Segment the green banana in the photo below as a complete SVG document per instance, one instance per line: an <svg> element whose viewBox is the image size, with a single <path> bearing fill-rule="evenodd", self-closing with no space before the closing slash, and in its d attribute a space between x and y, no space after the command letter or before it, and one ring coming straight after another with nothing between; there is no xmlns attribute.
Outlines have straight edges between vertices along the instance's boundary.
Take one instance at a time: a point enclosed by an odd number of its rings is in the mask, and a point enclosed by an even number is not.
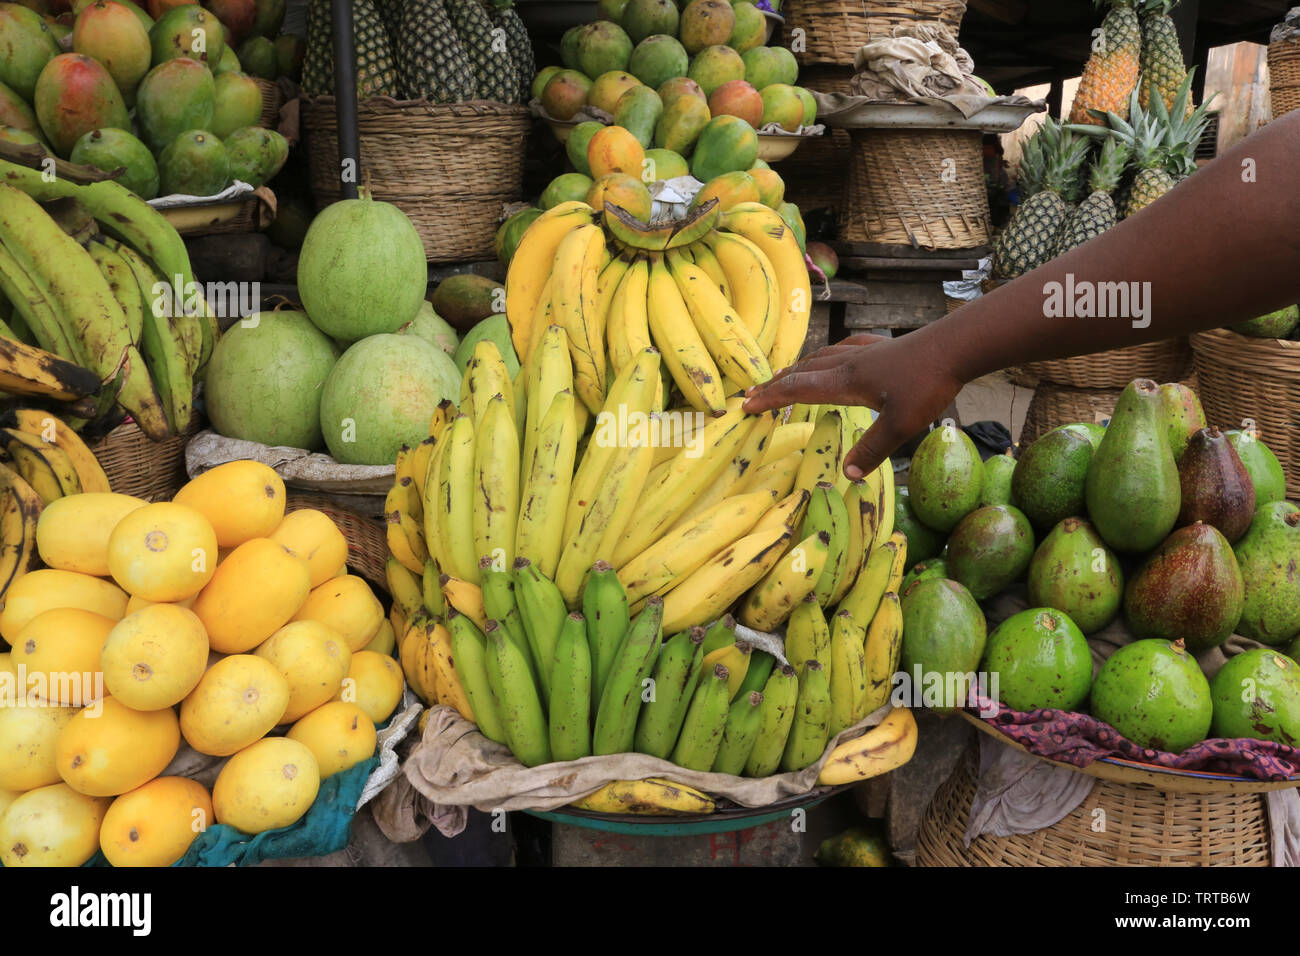
<svg viewBox="0 0 1300 956"><path fill-rule="evenodd" d="M825 668L832 664L830 653L830 630L823 611L814 593L810 594L792 612L788 622L785 638L785 655L788 662L801 674L807 661L816 658Z"/></svg>
<svg viewBox="0 0 1300 956"><path fill-rule="evenodd" d="M891 539L871 549L859 573L858 578L838 606L838 610L847 610L855 620L868 622L873 619L886 591L898 551L898 544Z"/></svg>
<svg viewBox="0 0 1300 956"><path fill-rule="evenodd" d="M538 685L544 704L549 700L549 668L542 663L550 660L550 656L542 657L536 648L532 647L516 602L514 579L507 571L494 570L492 558L485 556L479 561L479 574L485 613L489 620L496 620L505 631L508 637L520 648L529 664L529 670Z"/></svg>
<svg viewBox="0 0 1300 956"><path fill-rule="evenodd" d="M515 558L513 599L533 658L539 663L539 676L542 669L540 663L554 660L559 637L565 625L568 612L558 588L535 567L528 558ZM542 679L543 693L549 698L551 687L549 671Z"/></svg>
<svg viewBox="0 0 1300 956"><path fill-rule="evenodd" d="M729 673L726 665L716 664L710 674L706 674L692 696L679 737L671 755L672 762L686 769L707 772L712 768L721 747L730 704Z"/></svg>
<svg viewBox="0 0 1300 956"><path fill-rule="evenodd" d="M423 605L429 613L437 617L444 617L447 612L447 607L439 584L440 574L436 564L432 558L426 561L421 581L421 589Z"/></svg>
<svg viewBox="0 0 1300 956"><path fill-rule="evenodd" d="M754 691L761 691L772 671L776 660L774 656L756 647L751 652L747 673L737 692L737 698L743 697Z"/></svg>
<svg viewBox="0 0 1300 956"><path fill-rule="evenodd" d="M601 560L593 565L582 594L582 608L586 623L593 670L592 691L593 707L598 707L616 657L629 627L629 608L625 589L617 574L608 562Z"/></svg>
<svg viewBox="0 0 1300 956"><path fill-rule="evenodd" d="M663 600L652 594L643 610L630 625L623 643L611 668L600 698L593 737L593 753L599 755L628 752L632 750L642 697L642 684L651 674L660 645L662 634Z"/></svg>
<svg viewBox="0 0 1300 956"><path fill-rule="evenodd" d="M832 665L828 674L831 706L828 737L832 738L866 716L867 682L865 651L866 629L853 620L846 610L835 614L831 626L831 651Z"/></svg>
<svg viewBox="0 0 1300 956"><path fill-rule="evenodd" d="M123 309L131 339L135 344L140 344L143 327L144 291L130 266L117 251L117 241L107 237L96 235L84 246L108 284L111 291Z"/></svg>
<svg viewBox="0 0 1300 956"><path fill-rule="evenodd" d="M551 752L554 759L560 761L574 760L591 755L592 741L590 722L591 680L591 662L584 619L580 613L574 612L566 617L556 647L550 682L552 688L549 711L549 735Z"/></svg>
<svg viewBox="0 0 1300 956"><path fill-rule="evenodd" d="M794 668L789 665L784 665L771 674L763 690L763 701L760 707L760 716L758 736L745 763L744 774L750 777L767 777L778 770L794 718L799 690L797 675Z"/></svg>
<svg viewBox="0 0 1300 956"><path fill-rule="evenodd" d="M529 767L550 762L549 729L536 685L531 674L528 660L524 653L506 634L496 621L488 620L485 635L487 646L487 673L492 692L498 701L502 727L508 746L520 762Z"/></svg>
<svg viewBox="0 0 1300 956"><path fill-rule="evenodd" d="M810 660L799 679L799 688L794 718L780 763L783 772L797 772L816 762L820 757L828 740L831 705L828 674L819 661Z"/></svg>
<svg viewBox="0 0 1300 956"><path fill-rule="evenodd" d="M36 344L43 349L71 362L83 365L83 359L78 348L74 347L63 324L57 303L47 292L32 279L4 245L0 242L0 291L15 307L14 317L22 319L32 333Z"/></svg>
<svg viewBox="0 0 1300 956"><path fill-rule="evenodd" d="M828 555L822 571L813 589L820 605L825 607L847 571L849 562L848 549L850 533L849 514L843 497L831 482L821 481L814 487L799 536L802 540L818 532L825 532L829 537Z"/></svg>
<svg viewBox="0 0 1300 956"><path fill-rule="evenodd" d="M736 639L736 620L729 614L725 614L708 627L704 638L703 649L706 656L715 651L735 643Z"/></svg>
<svg viewBox="0 0 1300 956"><path fill-rule="evenodd" d="M487 640L474 623L466 616L452 609L445 618L450 635L456 673L469 698L475 721L483 734L493 741L509 745L503 726L499 705L488 676L488 657Z"/></svg>
<svg viewBox="0 0 1300 956"><path fill-rule="evenodd" d="M665 642L657 658L653 673L654 697L641 708L634 739L635 751L664 759L669 756L676 741L697 681L702 659L703 628L697 628L681 632Z"/></svg>
<svg viewBox="0 0 1300 956"><path fill-rule="evenodd" d="M740 775L758 737L762 713L761 706L764 698L761 692L753 691L737 698L731 705L724 728L721 746L712 766L712 772L734 775Z"/></svg>

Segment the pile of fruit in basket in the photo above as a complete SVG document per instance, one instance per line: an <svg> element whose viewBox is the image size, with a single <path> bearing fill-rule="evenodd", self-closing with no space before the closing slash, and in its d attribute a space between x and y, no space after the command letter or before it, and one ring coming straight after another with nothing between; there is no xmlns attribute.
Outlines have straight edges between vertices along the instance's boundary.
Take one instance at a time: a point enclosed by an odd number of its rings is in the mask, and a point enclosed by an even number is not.
<svg viewBox="0 0 1300 956"><path fill-rule="evenodd" d="M111 865L168 865L181 857L207 825L219 822L251 835L293 824L312 806L322 780L370 758L376 747L376 729L400 704L404 680L391 654L394 634L366 580L346 572L348 541L326 513L310 509L285 513L285 486L269 467L243 460L216 467L180 488L173 500L153 503L108 491L71 494L48 503L35 522L34 540L43 568L20 575L6 590L0 633L11 649L0 656L0 685L8 689L0 717L0 860L5 865L81 865L101 849ZM210 792L194 780L164 774L183 741L200 754L227 758Z"/></svg>
<svg viewBox="0 0 1300 956"><path fill-rule="evenodd" d="M510 0L352 0L352 10L356 63L356 90L359 97L384 96L444 103L482 100L513 104L525 100L534 71L533 49L526 28ZM307 53L302 72L302 88L310 95L334 94L333 38L329 0L311 0L308 13Z"/></svg>
<svg viewBox="0 0 1300 956"><path fill-rule="evenodd" d="M1108 427L1083 423L1056 428L1022 451L1019 460L1000 455L982 463L970 439L956 428L938 428L923 441L912 460L908 491L898 493L897 524L907 537L912 566L902 584L903 670L910 675L984 673L998 680L998 697L1014 710L1085 708L1139 745L1178 753L1208 737L1265 739L1293 745L1300 739L1300 587L1293 569L1300 563L1300 508L1286 501L1282 468L1257 433L1208 428L1197 395L1185 386L1136 380L1124 390ZM1087 639L1122 616L1132 640L1112 655L1095 676ZM989 635L981 604L1024 582L1030 608L1001 622ZM1233 655L1209 680L1198 662L1235 634L1265 646Z"/></svg>
<svg viewBox="0 0 1300 956"><path fill-rule="evenodd" d="M0 137L21 144L39 143L55 155L107 171L125 169L118 181L144 199L171 194L210 196L239 181L258 187L275 175L287 159L288 145L280 133L259 126L264 95L252 76L241 70L241 55L249 60L248 71L258 76L276 73L277 56L289 72L301 42L275 43L264 32L249 36L236 54L232 43L253 31L277 32L284 5L269 3L265 21L252 3L222 2L216 12L191 3L159 10L156 19L127 0L97 0L80 6L70 35L72 52L64 52L54 28L33 11L15 3L0 3L0 35L17 54L0 65Z"/></svg>

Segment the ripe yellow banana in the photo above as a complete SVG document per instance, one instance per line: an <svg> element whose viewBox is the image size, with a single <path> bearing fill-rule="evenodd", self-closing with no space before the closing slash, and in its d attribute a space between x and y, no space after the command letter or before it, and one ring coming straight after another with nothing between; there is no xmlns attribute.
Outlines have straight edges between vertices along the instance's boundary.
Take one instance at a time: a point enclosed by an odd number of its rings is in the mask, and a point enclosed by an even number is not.
<svg viewBox="0 0 1300 956"><path fill-rule="evenodd" d="M446 446L441 455L437 505L437 524L440 541L438 550L447 560L439 565L444 572L474 584L478 584L479 576L474 533L475 434L472 419L464 414L459 414L445 436Z"/></svg>
<svg viewBox="0 0 1300 956"><path fill-rule="evenodd" d="M755 526L754 531L784 527L793 532L801 526L811 496L806 491L796 490L780 499L768 512L764 514Z"/></svg>
<svg viewBox="0 0 1300 956"><path fill-rule="evenodd" d="M808 422L782 424L778 422L758 464L760 467L781 459L795 452L802 453L811 437L814 425Z"/></svg>
<svg viewBox="0 0 1300 956"><path fill-rule="evenodd" d="M776 416L776 412L768 412L752 417L752 424L739 449L710 485L700 490L679 519L678 523L688 520L730 495L737 492L741 481L746 474L751 471L770 437Z"/></svg>
<svg viewBox="0 0 1300 956"><path fill-rule="evenodd" d="M385 564L385 577L389 592L394 602L400 609L404 620L411 620L424 605L421 579L414 574L394 556L390 554Z"/></svg>
<svg viewBox="0 0 1300 956"><path fill-rule="evenodd" d="M882 706L889 700L894 675L898 670L901 654L903 623L900 601L897 593L887 592L883 597L874 616L867 627L864 645L867 693L864 705L867 714Z"/></svg>
<svg viewBox="0 0 1300 956"><path fill-rule="evenodd" d="M788 454L783 458L750 469L730 491L734 494L751 490L768 489L782 499L795 489L796 478L804 456L802 450Z"/></svg>
<svg viewBox="0 0 1300 956"><path fill-rule="evenodd" d="M731 291L729 297L742 320L758 342L764 354L770 354L781 317L780 284L775 270L765 253L752 242L739 234L723 232L716 232L705 238L705 243L716 258Z"/></svg>
<svg viewBox="0 0 1300 956"><path fill-rule="evenodd" d="M648 326L647 293L650 270L649 260L643 255L638 255L623 275L611 301L608 314L607 335L611 367L615 375L620 374L641 350L654 346Z"/></svg>
<svg viewBox="0 0 1300 956"><path fill-rule="evenodd" d="M673 250L666 257L671 272L701 339L719 369L730 381L742 389L765 382L771 378L771 369L755 338L708 275L699 266L686 262Z"/></svg>
<svg viewBox="0 0 1300 956"><path fill-rule="evenodd" d="M476 344L463 376L460 409L468 414L471 410L476 430L480 429L490 401L499 394L504 399L512 422L514 418L513 398L514 392L512 381L504 359L495 343L488 339L483 339Z"/></svg>
<svg viewBox="0 0 1300 956"><path fill-rule="evenodd" d="M846 565L828 597L827 606L837 606L852 586L863 564L869 546L870 534L864 540L864 521L868 531L874 530L871 526L872 516L863 512L864 494L870 495L871 507L875 507L875 494L867 488L866 480L851 483L844 496L848 519L848 537L845 549Z"/></svg>
<svg viewBox="0 0 1300 956"><path fill-rule="evenodd" d="M409 491L399 483L395 483L387 494L384 507L387 541L390 552L407 569L413 574L421 574L428 557L422 523L417 521L409 512ZM409 477L402 480L410 482Z"/></svg>
<svg viewBox="0 0 1300 956"><path fill-rule="evenodd" d="M891 537L894 532L895 522L895 481L892 460L886 459L877 471L881 478L879 503L877 510L877 521L874 543L877 547Z"/></svg>
<svg viewBox="0 0 1300 956"><path fill-rule="evenodd" d="M872 550L860 571L854 584L838 605L838 610L847 610L856 621L868 621L873 618L883 596L886 592L898 550L898 543L890 540Z"/></svg>
<svg viewBox="0 0 1300 956"><path fill-rule="evenodd" d="M438 690L436 684L436 675L431 670L426 673L424 653L427 642L426 625L431 621L427 613L421 613L408 622L401 634L398 646L399 662L408 685L427 705L432 706L438 701Z"/></svg>
<svg viewBox="0 0 1300 956"><path fill-rule="evenodd" d="M635 604L652 594L662 594L702 566L711 557L748 534L761 517L771 506L773 499L768 492L756 492L750 494L728 498L691 521L669 532L618 570L618 575L626 590L629 604Z"/></svg>
<svg viewBox="0 0 1300 956"><path fill-rule="evenodd" d="M482 630L486 627L487 618L483 602L482 591L478 585L443 573L439 580L439 585L447 604L466 616Z"/></svg>
<svg viewBox="0 0 1300 956"><path fill-rule="evenodd" d="M773 343L768 355L770 366L775 371L788 367L798 358L807 334L812 304L811 284L803 254L793 233L777 212L759 203L747 202L737 204L723 214L723 229L747 238L760 248L768 258L776 274L780 288L781 316Z"/></svg>
<svg viewBox="0 0 1300 956"><path fill-rule="evenodd" d="M544 288L553 270L557 250L564 237L575 228L597 222L596 213L584 203L573 201L559 204L538 217L525 232L509 265L506 284L506 315L516 353L522 356L527 355L533 318Z"/></svg>
<svg viewBox="0 0 1300 956"><path fill-rule="evenodd" d="M513 566L519 503L520 450L513 414L503 395L499 393L488 401L482 424L475 437L475 460L473 507L473 543L476 559L490 558L493 568L508 572Z"/></svg>
<svg viewBox="0 0 1300 956"><path fill-rule="evenodd" d="M842 743L833 749L819 773L818 783L831 786L856 782L889 772L907 763L914 755L917 739L917 724L909 709L900 707L891 711L879 725L870 729L860 737Z"/></svg>
<svg viewBox="0 0 1300 956"><path fill-rule="evenodd" d="M36 534L37 524L42 507L42 501L36 492L19 474L7 467L0 466L0 545L0 600L5 596L10 584L37 565L38 557Z"/></svg>
<svg viewBox="0 0 1300 956"><path fill-rule="evenodd" d="M437 676L437 682L441 697L463 717L467 720L475 720L469 699L460 677L455 667L450 633L441 621L435 621L429 631L429 651L432 656Z"/></svg>
<svg viewBox="0 0 1300 956"><path fill-rule="evenodd" d="M107 475L93 453L73 428L52 414L34 409L19 408L0 416L0 425L14 428L59 448L70 458L78 476L83 492L111 492Z"/></svg>
<svg viewBox="0 0 1300 956"><path fill-rule="evenodd" d="M810 535L790 549L751 590L741 606L738 616L740 623L759 631L770 632L786 620L794 609L814 587L826 564L829 555L830 537L824 530Z"/></svg>
<svg viewBox="0 0 1300 956"><path fill-rule="evenodd" d="M689 254L689 261L701 269L708 277L711 283L716 286L725 299L730 303L734 302L734 295L730 282L716 257L706 242L701 241L684 250Z"/></svg>
<svg viewBox="0 0 1300 956"><path fill-rule="evenodd" d="M651 261L647 298L648 323L651 334L663 353L665 362L678 389L689 404L697 410L717 415L725 413L725 395L722 384L722 375L697 331L685 302L663 258L657 255Z"/></svg>
<svg viewBox="0 0 1300 956"><path fill-rule="evenodd" d="M529 468L536 450L543 421L555 398L561 391L573 391L572 364L564 331L558 326L550 325L545 328L527 368L527 407L525 431L521 455L521 468ZM577 433L577 422L574 418L575 437Z"/></svg>
<svg viewBox="0 0 1300 956"><path fill-rule="evenodd" d="M555 323L553 309L554 285L554 275L550 274L547 278L533 315L526 352L520 360L526 364L531 363L545 330ZM567 339L565 345L567 350Z"/></svg>
<svg viewBox="0 0 1300 956"><path fill-rule="evenodd" d="M533 458L528 464L521 493L515 545L515 555L528 559L546 578L554 578L562 549L564 525L569 501L577 441L576 427L572 412L574 400L572 393L566 389L556 395L542 421Z"/></svg>
<svg viewBox="0 0 1300 956"><path fill-rule="evenodd" d="M713 556L664 595L664 631L672 633L714 620L751 587L759 581L781 557L791 538L788 530L747 535Z"/></svg>
<svg viewBox="0 0 1300 956"><path fill-rule="evenodd" d="M580 226L561 241L555 255L553 297L553 318L566 332L573 363L575 392L593 414L598 413L604 403L606 387L606 349L603 316L596 313L600 261L606 253L603 231L597 226Z"/></svg>
<svg viewBox="0 0 1300 956"><path fill-rule="evenodd" d="M685 785L658 778L647 778L639 781L615 781L569 804L574 808L602 813L657 816L699 815L713 813L716 804L708 795Z"/></svg>
<svg viewBox="0 0 1300 956"><path fill-rule="evenodd" d="M80 480L70 457L57 446L15 428L0 429L0 443L11 466L37 493L45 505L61 497L81 493Z"/></svg>
<svg viewBox="0 0 1300 956"><path fill-rule="evenodd" d="M896 531L889 537L889 542L895 546L895 550L885 590L897 593L906 571L907 555L907 538L901 531Z"/></svg>
<svg viewBox="0 0 1300 956"><path fill-rule="evenodd" d="M795 487L812 491L818 483L825 482L834 485L841 471L841 413L836 408L825 408L820 414L804 452L803 460L795 480Z"/></svg>

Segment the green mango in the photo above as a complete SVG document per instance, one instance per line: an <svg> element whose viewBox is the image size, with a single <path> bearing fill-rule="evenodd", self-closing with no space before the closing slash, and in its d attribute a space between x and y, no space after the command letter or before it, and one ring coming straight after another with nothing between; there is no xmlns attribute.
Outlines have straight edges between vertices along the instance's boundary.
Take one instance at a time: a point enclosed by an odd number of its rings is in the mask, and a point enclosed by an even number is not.
<svg viewBox="0 0 1300 956"><path fill-rule="evenodd" d="M1268 645L1284 645L1300 635L1300 577L1295 570L1300 564L1300 508L1286 501L1276 501L1259 507L1247 532L1236 544L1234 550L1244 584L1243 609L1236 629L1241 635Z"/></svg>
<svg viewBox="0 0 1300 956"><path fill-rule="evenodd" d="M931 529L945 533L951 532L963 518L977 507L983 484L984 466L972 440L960 429L950 424L932 430L919 445L911 461L908 484L913 512L920 521Z"/></svg>
<svg viewBox="0 0 1300 956"><path fill-rule="evenodd" d="M1021 612L1003 621L989 636L982 666L991 681L996 679L996 697L1013 710L1024 712L1040 709L1077 710L1088 697L1092 681L1092 658L1087 640L1077 625L1064 613L1054 608L1038 607Z"/></svg>
<svg viewBox="0 0 1300 956"><path fill-rule="evenodd" d="M984 474L979 502L981 506L1012 504L1012 478L1017 465L1016 459L1009 454L992 456L984 462Z"/></svg>
<svg viewBox="0 0 1300 956"><path fill-rule="evenodd" d="M1300 323L1300 307L1293 305L1259 317L1231 326L1231 330L1248 337L1283 339L1289 338Z"/></svg>
<svg viewBox="0 0 1300 956"><path fill-rule="evenodd" d="M1040 532L1046 532L1065 518L1084 514L1086 478L1095 452L1090 441L1076 430L1062 428L1049 432L1025 449L1014 470L1011 489L1013 503L1020 508Z"/></svg>
<svg viewBox="0 0 1300 956"><path fill-rule="evenodd" d="M996 505L979 508L963 518L949 537L946 561L952 578L964 585L977 600L987 600L1022 578L1034 555L1034 534L1029 522L1022 512L1010 505Z"/></svg>
<svg viewBox="0 0 1300 956"><path fill-rule="evenodd" d="M1154 549L1174 528L1182 502L1177 467L1158 413L1159 387L1151 380L1136 380L1123 389L1109 427L1087 470L1085 497L1089 517L1106 544L1123 553L1142 553Z"/></svg>
<svg viewBox="0 0 1300 956"><path fill-rule="evenodd" d="M1230 658L1210 682L1213 705L1212 737L1230 739L1249 738L1274 741L1293 747L1300 745L1300 666L1293 659L1274 650L1261 648L1247 651Z"/></svg>
<svg viewBox="0 0 1300 956"><path fill-rule="evenodd" d="M1159 385L1158 416L1166 428L1171 451L1176 462L1181 460L1192 435L1207 426L1206 418L1198 396L1190 387L1176 383Z"/></svg>
<svg viewBox="0 0 1300 956"><path fill-rule="evenodd" d="M1213 712L1212 698L1209 683L1196 661L1179 642L1152 639L1136 641L1117 650L1103 665L1094 682L1091 693L1091 708L1093 715L1109 724L1125 737L1139 746L1178 753L1204 740L1210 728Z"/></svg>
<svg viewBox="0 0 1300 956"><path fill-rule="evenodd" d="M1286 500L1286 482L1282 467L1274 454L1256 433L1230 430L1224 433L1236 451L1254 486L1256 499L1256 509L1267 503Z"/></svg>
<svg viewBox="0 0 1300 956"><path fill-rule="evenodd" d="M1027 585L1030 604L1060 609L1086 634L1096 633L1110 624L1118 614L1124 591L1124 580L1119 560L1105 544L1091 524L1082 518L1070 517L1059 523L1038 546L1028 570Z"/></svg>
<svg viewBox="0 0 1300 956"><path fill-rule="evenodd" d="M643 148L651 148L657 123L664 110L662 101L654 90L646 86L639 85L626 90L617 102L615 113L615 124L628 130L636 138Z"/></svg>
<svg viewBox="0 0 1300 956"><path fill-rule="evenodd" d="M987 634L985 617L975 599L965 587L956 581L933 578L917 583L901 601L903 620L902 669L913 682L913 693L943 716L966 704L965 690L957 684L961 675L974 675L984 652Z"/></svg>

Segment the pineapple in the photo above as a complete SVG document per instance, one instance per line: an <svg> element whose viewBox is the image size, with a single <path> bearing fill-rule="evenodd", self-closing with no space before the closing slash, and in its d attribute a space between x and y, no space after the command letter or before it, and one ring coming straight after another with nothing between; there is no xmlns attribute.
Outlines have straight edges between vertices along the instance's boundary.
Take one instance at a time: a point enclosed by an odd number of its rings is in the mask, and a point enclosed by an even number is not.
<svg viewBox="0 0 1300 956"><path fill-rule="evenodd" d="M492 0L493 6L492 16L495 25L504 30L508 46L516 67L517 85L517 101L525 101L529 98L532 81L536 72L535 58L527 29L514 6L513 0Z"/></svg>
<svg viewBox="0 0 1300 956"><path fill-rule="evenodd" d="M487 12L478 0L445 0L447 12L466 52L476 80L477 98L512 104L518 100L518 76L515 64L510 52L505 30L494 26Z"/></svg>
<svg viewBox="0 0 1300 956"><path fill-rule="evenodd" d="M375 0L376 5L392 48L396 49L403 4L403 0Z"/></svg>
<svg viewBox="0 0 1300 956"><path fill-rule="evenodd" d="M1036 180L1041 155L1041 186L1025 201L995 243L994 256L995 260L994 277L1002 279L1016 278L1040 266L1052 257L1058 234L1070 213L1069 204L1078 200L1080 192L1079 179L1080 169L1089 152L1091 140L1072 134L1049 117L1036 138L1043 140L1037 150L1027 145L1026 156L1030 162L1028 170L1032 180ZM1026 171L1022 165L1022 177Z"/></svg>
<svg viewBox="0 0 1300 956"><path fill-rule="evenodd" d="M1164 145L1166 156L1166 169L1177 184L1192 175L1197 169L1195 153L1209 124L1208 108L1218 94L1212 95L1206 103L1193 110L1191 90L1194 76L1193 70L1179 86L1169 107L1159 98L1153 100L1152 106L1158 120L1165 129Z"/></svg>
<svg viewBox="0 0 1300 956"><path fill-rule="evenodd" d="M1119 220L1118 211L1113 195L1128 165L1131 149L1113 134L1104 141L1101 150L1090 171L1089 182L1091 193L1070 216L1058 236L1053 257L1063 254L1095 238L1115 226Z"/></svg>
<svg viewBox="0 0 1300 956"><path fill-rule="evenodd" d="M416 99L427 99L436 103L452 103L473 99L476 94L474 74L464 48L453 26L442 0L403 0L395 49L401 85L406 96Z"/></svg>
<svg viewBox="0 0 1300 956"><path fill-rule="evenodd" d="M1166 108L1172 110L1177 93L1187 75L1187 71L1175 25L1169 14L1180 0L1141 0L1141 26L1143 39L1139 87L1141 104L1144 109L1150 109L1153 90L1163 98Z"/></svg>
<svg viewBox="0 0 1300 956"><path fill-rule="evenodd" d="M1094 51L1085 68L1070 116L1070 123L1101 125L1090 111L1113 112L1125 118L1130 94L1138 84L1140 75L1141 31L1133 0L1096 0L1099 6L1110 6L1094 46Z"/></svg>
<svg viewBox="0 0 1300 956"><path fill-rule="evenodd" d="M373 0L353 0L354 47L356 60L356 90L358 97L381 96L399 96L397 74L386 29ZM311 0L308 15L308 48L304 61L302 86L309 94L334 93L333 38L329 0Z"/></svg>

